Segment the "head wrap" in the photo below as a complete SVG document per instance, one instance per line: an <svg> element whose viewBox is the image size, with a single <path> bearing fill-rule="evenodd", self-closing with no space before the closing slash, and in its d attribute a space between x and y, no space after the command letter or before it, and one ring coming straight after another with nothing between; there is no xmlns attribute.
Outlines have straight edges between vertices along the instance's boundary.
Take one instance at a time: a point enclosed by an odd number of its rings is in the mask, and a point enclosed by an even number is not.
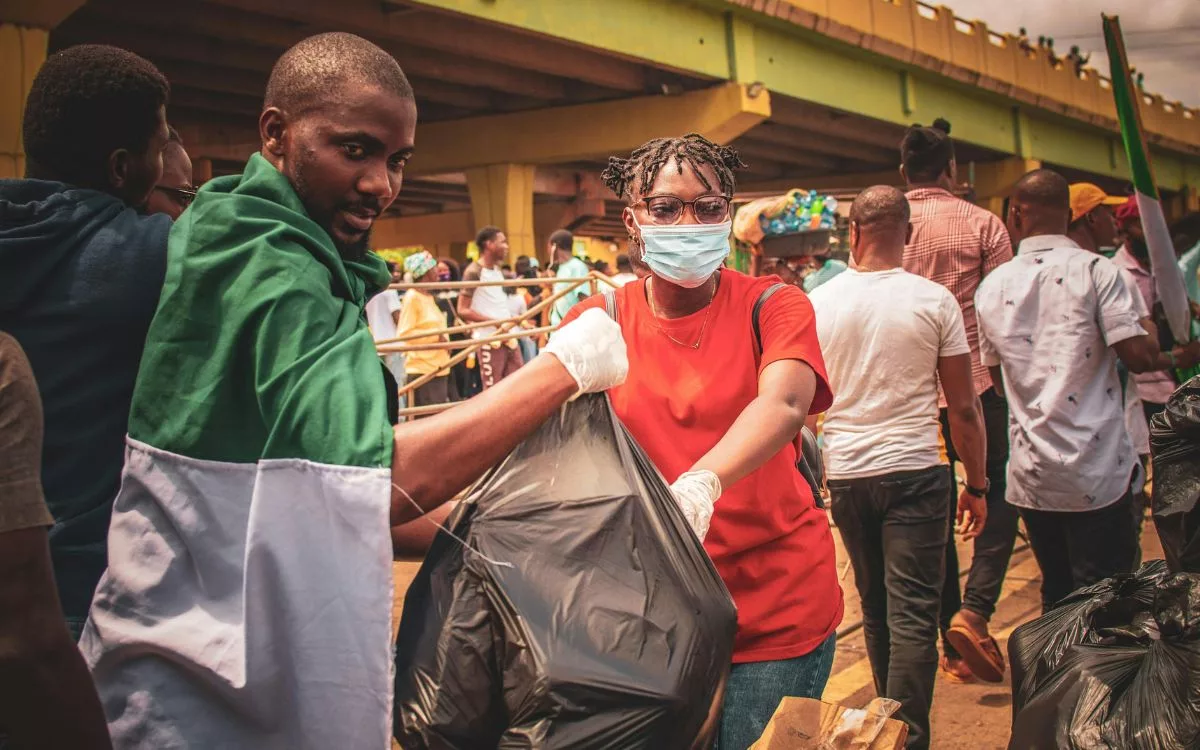
<svg viewBox="0 0 1200 750"><path fill-rule="evenodd" d="M1131 198L1115 210L1118 224L1122 229L1129 225L1140 221L1140 210L1136 199Z"/></svg>
<svg viewBox="0 0 1200 750"><path fill-rule="evenodd" d="M414 281L418 281L431 270L436 267L437 263L436 259L427 251L420 251L409 256L405 259L404 264L405 270L410 273Z"/></svg>

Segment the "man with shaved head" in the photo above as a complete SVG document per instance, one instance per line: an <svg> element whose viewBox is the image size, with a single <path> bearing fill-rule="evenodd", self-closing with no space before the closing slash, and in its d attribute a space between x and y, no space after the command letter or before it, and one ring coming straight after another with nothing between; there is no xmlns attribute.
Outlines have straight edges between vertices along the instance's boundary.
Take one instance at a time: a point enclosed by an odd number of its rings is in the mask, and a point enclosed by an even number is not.
<svg viewBox="0 0 1200 750"><path fill-rule="evenodd" d="M1118 360L1134 373L1155 369L1159 361L1156 341L1140 323L1138 309L1116 266L1108 259L1084 249L1067 236L1071 215L1069 185L1061 175L1045 169L1029 173L1016 185L1009 208L1008 230L1019 243L1017 257L984 280L976 296L982 357L996 385L1006 393L1011 415L1011 455L1008 467L1007 501L1018 508L1042 573L1042 604L1046 611L1074 590L1131 570L1136 550L1131 487L1141 468L1126 428ZM1182 361L1195 362L1197 344L1180 355Z"/></svg>
<svg viewBox="0 0 1200 750"><path fill-rule="evenodd" d="M374 44L353 35L332 32L306 39L284 54L272 71L259 124L262 147L239 175L208 181L171 231L166 285L148 334L129 419L125 471L112 519L109 567L96 592L81 646L91 666L117 748L387 748L392 704L392 547L417 536L403 526L463 490L576 393L606 389L622 381L627 365L619 327L600 311L559 334L541 356L482 396L439 416L395 426L394 383L382 366L363 313L367 300L391 281L385 261L369 251L370 227L398 196L405 164L414 150L416 107L411 88L395 59Z"/></svg>
<svg viewBox="0 0 1200 750"><path fill-rule="evenodd" d="M961 309L953 294L942 285L903 270L904 247L911 235L910 206L902 191L880 185L861 192L850 210L850 242L857 267L842 273L811 293L821 345L835 397L824 423L826 469L834 516L851 560L862 602L864 628L877 694L900 701L899 715L910 727L908 748L930 747L929 713L938 661L939 612L953 484L949 468L940 460L938 382L945 393L954 446L967 470L968 486L957 499L958 530L968 539L978 536L986 523L987 505L982 493L969 488L985 486L986 439Z"/></svg>

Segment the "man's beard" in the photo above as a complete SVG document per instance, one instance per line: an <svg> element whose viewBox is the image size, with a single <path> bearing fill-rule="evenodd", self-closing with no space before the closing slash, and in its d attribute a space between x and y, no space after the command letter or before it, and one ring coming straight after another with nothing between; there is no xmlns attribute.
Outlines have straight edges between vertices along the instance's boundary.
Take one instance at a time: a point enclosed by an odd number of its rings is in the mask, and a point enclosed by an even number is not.
<svg viewBox="0 0 1200 750"><path fill-rule="evenodd" d="M339 254L345 261L360 262L365 259L367 253L370 249L369 241L370 237L370 229L358 239L350 244L339 242L332 228L332 215L324 219L313 216L312 211L308 210L308 203L307 198L309 191L308 169L312 159L303 156L298 159L291 179L293 188L305 205L310 217L316 219L333 243Z"/></svg>
<svg viewBox="0 0 1200 750"><path fill-rule="evenodd" d="M360 262L364 260L370 248L370 232L369 230L356 241L347 245L335 241L335 245L341 257L345 260L355 262Z"/></svg>

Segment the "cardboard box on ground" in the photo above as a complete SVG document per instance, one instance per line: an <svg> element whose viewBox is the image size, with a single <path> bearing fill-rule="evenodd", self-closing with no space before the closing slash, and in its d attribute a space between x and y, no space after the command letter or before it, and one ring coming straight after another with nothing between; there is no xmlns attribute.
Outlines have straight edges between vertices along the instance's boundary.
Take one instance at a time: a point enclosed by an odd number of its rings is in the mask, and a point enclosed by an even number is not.
<svg viewBox="0 0 1200 750"><path fill-rule="evenodd" d="M752 746L750 750L902 750L907 739L908 727L903 721L887 718L899 706L893 701L874 699L865 709L854 709L813 699L788 697L783 699L760 739Z"/></svg>

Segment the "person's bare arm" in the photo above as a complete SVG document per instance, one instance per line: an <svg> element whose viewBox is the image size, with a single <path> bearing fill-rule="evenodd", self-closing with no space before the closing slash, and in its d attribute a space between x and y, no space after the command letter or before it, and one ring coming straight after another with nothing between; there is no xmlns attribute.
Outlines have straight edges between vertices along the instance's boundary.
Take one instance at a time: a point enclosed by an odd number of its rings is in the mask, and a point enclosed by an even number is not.
<svg viewBox="0 0 1200 750"><path fill-rule="evenodd" d="M404 490L420 508L415 507L400 491L393 490L391 520L393 526L407 522L439 506L456 495L501 459L576 393L577 385L565 368L552 356L539 356L509 377L470 400L433 417L400 424L395 427L392 481Z"/></svg>
<svg viewBox="0 0 1200 750"><path fill-rule="evenodd" d="M968 486L981 489L987 484L986 465L986 434L980 401L974 390L971 359L969 354L938 358L938 376L947 401L947 413L954 448L966 470ZM967 539L977 537L985 525L987 513L986 499L973 496L964 489L959 496L957 520L959 532Z"/></svg>
<svg viewBox="0 0 1200 750"><path fill-rule="evenodd" d="M1139 321L1152 343L1151 347L1155 358L1149 371L1156 371L1169 370L1177 368L1188 368L1200 361L1200 341L1194 341L1182 346L1177 346L1169 352L1162 352L1157 328L1151 318L1147 317Z"/></svg>
<svg viewBox="0 0 1200 750"><path fill-rule="evenodd" d="M444 525L458 503L448 502L421 517L391 528L393 555L395 559L419 559L424 557L437 534L439 525Z"/></svg>
<svg viewBox="0 0 1200 750"><path fill-rule="evenodd" d="M463 289L459 295L457 305L457 312L459 317L466 323L478 323L489 322L490 318L474 310L471 306L474 290L472 289Z"/></svg>
<svg viewBox="0 0 1200 750"><path fill-rule="evenodd" d="M1200 361L1200 339L1193 341L1186 345L1176 347L1169 353L1159 351L1158 338L1150 325L1147 335L1127 338L1112 344L1112 349L1131 372L1137 373L1154 372L1179 368L1188 368Z"/></svg>
<svg viewBox="0 0 1200 750"><path fill-rule="evenodd" d="M601 392L624 382L628 369L628 357L620 326L599 309L590 309L559 330L541 354L512 375L480 395L449 410L429 418L395 426L392 483L391 525L395 527L435 508L456 495L507 454L578 392Z"/></svg>
<svg viewBox="0 0 1200 750"><path fill-rule="evenodd" d="M90 673L65 624L53 578L46 529L30 528L0 534L0 725L8 734L14 748L104 750L111 748L106 722Z"/></svg>
<svg viewBox="0 0 1200 750"><path fill-rule="evenodd" d="M818 423L820 414L811 414L806 417L805 421L805 425L815 436L818 432Z"/></svg>
<svg viewBox="0 0 1200 750"><path fill-rule="evenodd" d="M966 470L968 484L979 488L986 483L986 431L984 427L980 402L974 388L970 354L938 358L938 375L947 403L947 411L954 448Z"/></svg>
<svg viewBox="0 0 1200 750"><path fill-rule="evenodd" d="M472 305L475 288L465 288L460 291L457 302L457 314L465 323L478 323L489 322L490 318L474 310ZM478 271L469 267L463 278L463 282L475 282L480 281L480 275Z"/></svg>
<svg viewBox="0 0 1200 750"><path fill-rule="evenodd" d="M723 488L727 488L759 468L786 445L794 440L804 426L817 386L816 376L809 365L799 360L779 360L765 367L759 377L758 395L746 407L718 443L692 467L693 471L710 471L717 475Z"/></svg>

